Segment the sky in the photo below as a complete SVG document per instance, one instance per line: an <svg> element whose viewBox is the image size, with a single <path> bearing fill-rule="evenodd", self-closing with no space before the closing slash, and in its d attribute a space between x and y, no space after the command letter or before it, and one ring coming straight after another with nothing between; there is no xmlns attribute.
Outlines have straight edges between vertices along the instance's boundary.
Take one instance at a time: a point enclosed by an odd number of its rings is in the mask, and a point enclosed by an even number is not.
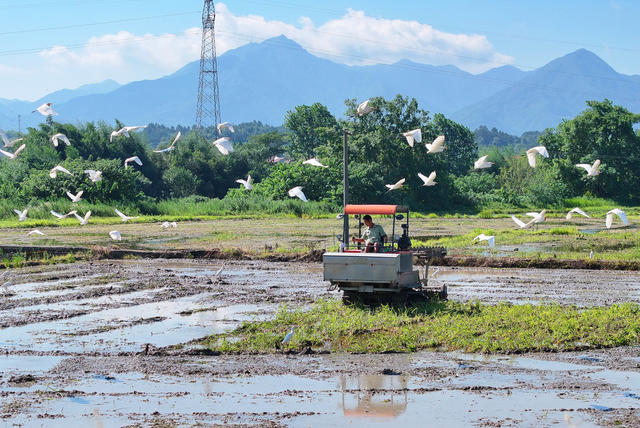
<svg viewBox="0 0 640 428"><path fill-rule="evenodd" d="M541 67L549 61L581 48L594 52L621 74L640 74L640 33L637 29L640 4L637 0L484 0L396 0L392 1L354 0L348 2L333 0L228 0L216 3L216 42L218 55L247 43L260 41L283 34L299 43L312 54L341 63L356 65L396 62L403 59L434 65L453 65L472 73L479 73L495 67L512 65L526 71ZM113 79L121 83L163 77L200 57L202 0L0 0L0 98L32 101L56 90Z"/></svg>

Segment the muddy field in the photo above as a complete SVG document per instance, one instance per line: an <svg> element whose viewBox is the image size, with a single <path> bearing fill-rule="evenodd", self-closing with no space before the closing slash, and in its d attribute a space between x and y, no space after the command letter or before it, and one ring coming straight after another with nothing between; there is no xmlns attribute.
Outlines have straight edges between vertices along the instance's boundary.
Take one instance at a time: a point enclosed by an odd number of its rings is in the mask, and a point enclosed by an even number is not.
<svg viewBox="0 0 640 428"><path fill-rule="evenodd" d="M0 420L4 426L207 426L211 425L360 426L392 422L409 425L454 426L563 426L640 425L640 347L572 353L496 356L443 352L373 355L343 355L339 354L210 356L197 343L201 337L233 329L243 321L270 317L283 303L290 307L305 306L321 297L340 297L322 281L321 264L305 263L227 262L220 278L214 276L223 261L161 260L99 261L9 270L0 289ZM588 307L629 301L640 302L640 273L619 271L493 269L440 267L432 270L430 282L448 285L450 298L458 301L475 300L491 303L557 302Z"/></svg>

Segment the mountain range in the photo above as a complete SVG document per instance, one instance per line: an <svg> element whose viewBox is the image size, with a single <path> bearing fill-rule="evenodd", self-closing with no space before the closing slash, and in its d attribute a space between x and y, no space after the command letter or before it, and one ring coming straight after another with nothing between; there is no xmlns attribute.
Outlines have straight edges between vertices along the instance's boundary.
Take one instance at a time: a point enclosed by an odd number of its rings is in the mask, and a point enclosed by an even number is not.
<svg viewBox="0 0 640 428"><path fill-rule="evenodd" d="M292 40L280 36L257 43L251 43L225 53L218 58L219 87L222 120L236 123L256 120L276 126L283 123L286 112L298 105L320 102L339 118L345 112L344 99L363 100L377 95L388 99L400 94L416 98L422 108L432 113L440 113L473 129L481 125L519 135L526 131L555 127L563 119L570 119L586 108L585 101L609 99L635 112L640 111L640 99L632 95L640 90L640 76L620 74L592 52L581 49L554 60L536 70L526 71L507 65L479 74L471 74L453 66L433 66L405 60L386 65L349 66L314 56ZM59 116L55 119L64 122L104 121L111 124L116 118L127 124L158 123L168 125L190 125L194 122L200 61L194 61L171 74L158 79L133 82L123 85L111 80L70 90L57 91L34 102L0 99L0 129L17 129L17 114L22 116L22 126L35 126L43 117L30 112L43 102L52 102Z"/></svg>

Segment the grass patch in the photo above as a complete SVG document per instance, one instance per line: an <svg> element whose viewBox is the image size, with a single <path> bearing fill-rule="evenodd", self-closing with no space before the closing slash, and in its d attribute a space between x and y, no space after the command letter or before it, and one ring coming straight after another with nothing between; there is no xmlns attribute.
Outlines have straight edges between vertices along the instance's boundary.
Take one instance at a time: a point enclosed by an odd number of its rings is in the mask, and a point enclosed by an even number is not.
<svg viewBox="0 0 640 428"><path fill-rule="evenodd" d="M281 307L272 321L246 322L233 332L212 336L204 341L204 345L215 351L226 353L275 353L276 347L293 325L298 328L287 348L296 350L308 347L336 352L359 353L411 352L423 349L452 350L491 353L516 353L538 351L563 351L631 345L640 343L640 306L632 303L585 309L555 304L525 305L465 303L434 301L406 308L394 308L387 306L373 308L344 305L339 299L320 300L308 310Z"/></svg>

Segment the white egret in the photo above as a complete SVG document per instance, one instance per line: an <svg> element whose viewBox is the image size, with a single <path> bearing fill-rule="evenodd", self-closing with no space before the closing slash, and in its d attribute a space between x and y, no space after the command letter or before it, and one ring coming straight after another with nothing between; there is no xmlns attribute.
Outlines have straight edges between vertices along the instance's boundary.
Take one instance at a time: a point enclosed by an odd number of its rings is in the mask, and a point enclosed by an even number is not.
<svg viewBox="0 0 640 428"><path fill-rule="evenodd" d="M481 233L472 240L474 241L478 240L479 242L482 241L487 241L489 246L489 247L494 248L495 246L495 236L489 236L482 233Z"/></svg>
<svg viewBox="0 0 640 428"><path fill-rule="evenodd" d="M252 185L252 179L250 175L249 174L246 180L241 179L237 179L235 182L243 185L246 191L247 190L252 190L253 186Z"/></svg>
<svg viewBox="0 0 640 428"><path fill-rule="evenodd" d="M134 162L140 166L144 165L138 156L133 156L124 160L124 164L125 168L127 167L130 162Z"/></svg>
<svg viewBox="0 0 640 428"><path fill-rule="evenodd" d="M542 156L548 159L549 155L545 146L537 146L527 150L526 155L527 153L528 162L531 167L535 168L536 164L536 155L540 154Z"/></svg>
<svg viewBox="0 0 640 428"><path fill-rule="evenodd" d="M607 212L606 217L606 225L607 229L611 228L613 221L614 214L615 215L617 215L625 226L629 224L629 222L627 216L625 212L617 208L616 208Z"/></svg>
<svg viewBox="0 0 640 428"><path fill-rule="evenodd" d="M115 211L118 216L121 217L122 221L123 222L125 222L134 219L139 218L139 216L131 217L126 215L121 212L116 208Z"/></svg>
<svg viewBox="0 0 640 428"><path fill-rule="evenodd" d="M177 223L175 221L171 222L166 221L162 223L161 222L160 227L167 229L166 228L172 227L175 228L177 227Z"/></svg>
<svg viewBox="0 0 640 428"><path fill-rule="evenodd" d="M231 140L229 137L223 137L214 141L213 144L223 155L227 155L232 152L234 152L234 149L232 145Z"/></svg>
<svg viewBox="0 0 640 428"><path fill-rule="evenodd" d="M79 216L74 210L73 214L80 222L81 225L85 225L88 224L88 219L89 219L91 215L91 211L88 211L86 212L84 217Z"/></svg>
<svg viewBox="0 0 640 428"><path fill-rule="evenodd" d="M420 143L422 140L422 136L421 129L418 128L413 130L402 133L402 135L406 138L407 142L410 146L410 147L414 147L414 141Z"/></svg>
<svg viewBox="0 0 640 428"><path fill-rule="evenodd" d="M89 175L89 179L94 183L102 180L102 171L90 170L84 170L84 174L85 173Z"/></svg>
<svg viewBox="0 0 640 428"><path fill-rule="evenodd" d="M290 331L285 336L281 343L284 345L288 344L291 340L295 331L296 327L294 326L292 326Z"/></svg>
<svg viewBox="0 0 640 428"><path fill-rule="evenodd" d="M572 209L567 213L566 218L568 220L572 219L573 213L576 213L581 215L587 218L589 218L591 217L587 214L581 209L577 207Z"/></svg>
<svg viewBox="0 0 640 428"><path fill-rule="evenodd" d="M274 156L269 159L268 158L268 162L273 163L287 163L288 161L285 157L281 157L276 155L277 156Z"/></svg>
<svg viewBox="0 0 640 428"><path fill-rule="evenodd" d="M179 140L181 136L181 132L179 131L177 134L169 147L159 150L155 150L152 152L158 153L162 153L169 152L175 149L175 143Z"/></svg>
<svg viewBox="0 0 640 428"><path fill-rule="evenodd" d="M231 122L224 122L217 124L217 130L219 134L222 134L222 130L225 128L229 130L230 132L235 133L235 129L234 128L230 123Z"/></svg>
<svg viewBox="0 0 640 428"><path fill-rule="evenodd" d="M445 136L443 135L439 135L441 136L436 137L431 144L427 143L425 145L428 150L427 153L434 153L443 152L445 148L444 145L445 140Z"/></svg>
<svg viewBox="0 0 640 428"><path fill-rule="evenodd" d="M422 174L423 173L418 173L419 178L424 182L423 186L433 186L437 184L435 181L436 176L436 172L432 171L428 177Z"/></svg>
<svg viewBox="0 0 640 428"><path fill-rule="evenodd" d="M494 162L487 161L488 155L485 155L476 160L474 164L474 169L482 169L489 168L494 165Z"/></svg>
<svg viewBox="0 0 640 428"><path fill-rule="evenodd" d="M27 220L28 208L26 208L22 211L15 209L14 208L14 212L18 215L20 223L21 222Z"/></svg>
<svg viewBox="0 0 640 428"><path fill-rule="evenodd" d="M315 166L324 168L328 168L329 167L322 164L322 163L315 158L310 158L312 159L305 160L303 163L303 164Z"/></svg>
<svg viewBox="0 0 640 428"><path fill-rule="evenodd" d="M32 113L37 111L38 112L42 114L43 116L58 115L58 113L54 111L52 107L52 103L44 103L36 109L32 111Z"/></svg>
<svg viewBox="0 0 640 428"><path fill-rule="evenodd" d="M1 138L4 144L4 147L11 147L16 143L23 140L23 138L18 138L13 140L9 140L7 135L0 128L0 140Z"/></svg>
<svg viewBox="0 0 640 428"><path fill-rule="evenodd" d="M224 261L222 265L214 274L214 280L217 281L218 281L225 267L226 263Z"/></svg>
<svg viewBox="0 0 640 428"><path fill-rule="evenodd" d="M50 138L50 140L54 146L54 147L58 147L60 141L64 142L67 146L70 146L71 144L67 136L61 133L57 133Z"/></svg>
<svg viewBox="0 0 640 428"><path fill-rule="evenodd" d="M369 104L370 100L369 101L368 99L363 102L359 104L356 110L358 116L362 116L367 114L375 110L375 107L374 107Z"/></svg>
<svg viewBox="0 0 640 428"><path fill-rule="evenodd" d="M511 217L514 222L521 228L529 228L533 226L535 218L534 220L530 220L529 222L525 223L513 215Z"/></svg>
<svg viewBox="0 0 640 428"><path fill-rule="evenodd" d="M534 219L532 221L534 225L545 221L546 219L546 209L538 213L536 212L530 212L526 213L526 215L531 217Z"/></svg>
<svg viewBox="0 0 640 428"><path fill-rule="evenodd" d="M120 231L114 230L109 232L109 236L110 236L112 240L120 241L122 240Z"/></svg>
<svg viewBox="0 0 640 428"><path fill-rule="evenodd" d="M388 189L387 193L388 192L391 192L390 191L399 189L404 186L403 185L405 181L405 178L402 178L402 179L398 181L394 184L385 184L385 185Z"/></svg>
<svg viewBox="0 0 640 428"><path fill-rule="evenodd" d="M68 212L70 213L64 214L64 215L52 210L51 209L50 213L59 219L62 219L74 214L78 211L75 210Z"/></svg>
<svg viewBox="0 0 640 428"><path fill-rule="evenodd" d="M81 190L75 195L68 191L66 191L67 196L70 198L72 203L76 203L80 201L82 199L81 197L83 193L83 191Z"/></svg>
<svg viewBox="0 0 640 428"><path fill-rule="evenodd" d="M44 236L45 234L39 230L37 229L35 229L27 233L27 236L37 235Z"/></svg>
<svg viewBox="0 0 640 428"><path fill-rule="evenodd" d="M301 186L296 186L288 191L288 195L291 197L297 197L303 201L307 202L307 199L305 195L302 191L303 186L302 188Z"/></svg>
<svg viewBox="0 0 640 428"><path fill-rule="evenodd" d="M110 141L112 141L114 137L120 136L123 135L127 137L131 137L129 133L137 130L146 128L148 126L126 126L116 131L113 131L110 135Z"/></svg>
<svg viewBox="0 0 640 428"><path fill-rule="evenodd" d="M52 178L56 178L58 173L59 172L64 173L69 175L73 175L72 173L65 168L59 165L57 165L52 169L50 170L49 175Z"/></svg>
<svg viewBox="0 0 640 428"><path fill-rule="evenodd" d="M574 166L585 169L587 173L587 176L595 176L599 174L599 168L601 161L597 158L592 165L588 164L577 164Z"/></svg>
<svg viewBox="0 0 640 428"><path fill-rule="evenodd" d="M15 159L18 155L26 146L26 144L22 144L19 148L14 151L13 153L5 151L0 149L0 153L10 158L11 159Z"/></svg>

